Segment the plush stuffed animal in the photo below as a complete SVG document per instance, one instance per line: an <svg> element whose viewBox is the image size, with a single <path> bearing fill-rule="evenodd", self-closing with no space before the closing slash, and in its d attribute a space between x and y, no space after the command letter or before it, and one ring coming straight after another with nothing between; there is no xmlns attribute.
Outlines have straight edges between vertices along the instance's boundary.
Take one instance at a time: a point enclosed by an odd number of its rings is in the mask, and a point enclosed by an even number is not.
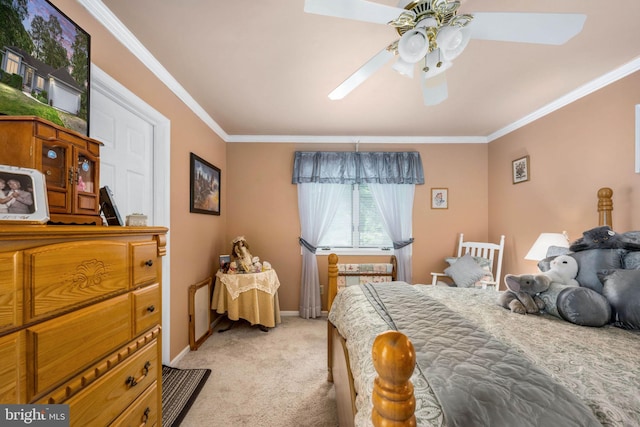
<svg viewBox="0 0 640 427"><path fill-rule="evenodd" d="M579 282L575 279L578 273L578 264L575 258L567 255L559 255L550 262L550 269L542 274L548 276L552 282L575 287L579 286Z"/></svg>
<svg viewBox="0 0 640 427"><path fill-rule="evenodd" d="M232 255L234 259L232 267L233 270L237 270L237 272L244 273L252 272L253 257L249 251L249 246L244 236L237 236L232 242Z"/></svg>
<svg viewBox="0 0 640 427"><path fill-rule="evenodd" d="M579 238L570 245L570 251L575 252L591 249L624 249L637 251L640 250L640 243L637 242L613 231L609 226L600 226L583 232L583 237Z"/></svg>
<svg viewBox="0 0 640 427"><path fill-rule="evenodd" d="M518 275L506 274L504 280L508 290L500 294L498 304L518 314L538 313L546 306L538 294L547 290L552 282L552 279L548 276L543 274L531 275Z"/></svg>

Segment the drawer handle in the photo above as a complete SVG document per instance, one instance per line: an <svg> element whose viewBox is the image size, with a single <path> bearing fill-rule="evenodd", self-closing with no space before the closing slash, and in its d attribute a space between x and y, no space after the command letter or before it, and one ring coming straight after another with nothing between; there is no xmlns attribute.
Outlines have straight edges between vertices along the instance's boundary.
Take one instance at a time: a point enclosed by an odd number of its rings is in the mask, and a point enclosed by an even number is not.
<svg viewBox="0 0 640 427"><path fill-rule="evenodd" d="M149 267L153 266L153 260L149 259L151 260L147 260L144 264Z"/></svg>
<svg viewBox="0 0 640 427"><path fill-rule="evenodd" d="M132 376L129 376L124 383L130 387L134 387L139 383L144 380L144 379L148 374L151 364L148 360L144 366L142 372L143 370L143 374L137 379Z"/></svg>
<svg viewBox="0 0 640 427"><path fill-rule="evenodd" d="M148 306L146 310L151 313L155 311L155 306L153 305L149 305L151 306Z"/></svg>
<svg viewBox="0 0 640 427"><path fill-rule="evenodd" d="M151 408L147 407L144 412L142 418L142 422L140 425L140 427L142 427L146 425L149 419L150 409Z"/></svg>

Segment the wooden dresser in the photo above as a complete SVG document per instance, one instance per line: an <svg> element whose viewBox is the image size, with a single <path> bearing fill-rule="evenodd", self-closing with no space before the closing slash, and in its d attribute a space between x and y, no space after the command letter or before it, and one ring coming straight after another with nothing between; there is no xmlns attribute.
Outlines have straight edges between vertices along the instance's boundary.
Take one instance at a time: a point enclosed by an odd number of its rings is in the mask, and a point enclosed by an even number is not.
<svg viewBox="0 0 640 427"><path fill-rule="evenodd" d="M64 403L70 405L71 426L140 425L161 426L161 258L166 252L166 227L122 227L43 225L0 225L0 403Z"/></svg>

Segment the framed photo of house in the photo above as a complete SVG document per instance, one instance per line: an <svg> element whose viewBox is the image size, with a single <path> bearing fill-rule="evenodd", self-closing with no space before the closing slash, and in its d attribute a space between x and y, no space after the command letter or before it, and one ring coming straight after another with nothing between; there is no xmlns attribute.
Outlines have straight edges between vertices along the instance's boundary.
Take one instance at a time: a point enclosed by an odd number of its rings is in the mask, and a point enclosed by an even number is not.
<svg viewBox="0 0 640 427"><path fill-rule="evenodd" d="M190 153L190 212L214 215L220 215L220 198L221 194L220 190L221 174L221 170L193 153Z"/></svg>
<svg viewBox="0 0 640 427"><path fill-rule="evenodd" d="M448 195L448 188L431 188L431 209L448 209L448 204L449 200Z"/></svg>
<svg viewBox="0 0 640 427"><path fill-rule="evenodd" d="M0 27L0 114L14 116L37 116L84 135L89 136L90 35L47 0L29 0L25 2L8 2L2 13L7 15Z"/></svg>
<svg viewBox="0 0 640 427"><path fill-rule="evenodd" d="M513 184L515 184L527 181L530 179L530 166L529 157L528 155L512 161L512 178Z"/></svg>
<svg viewBox="0 0 640 427"><path fill-rule="evenodd" d="M12 166L0 165L0 223L8 223L41 224L50 221L46 187L46 182L43 174L36 169L22 168Z"/></svg>

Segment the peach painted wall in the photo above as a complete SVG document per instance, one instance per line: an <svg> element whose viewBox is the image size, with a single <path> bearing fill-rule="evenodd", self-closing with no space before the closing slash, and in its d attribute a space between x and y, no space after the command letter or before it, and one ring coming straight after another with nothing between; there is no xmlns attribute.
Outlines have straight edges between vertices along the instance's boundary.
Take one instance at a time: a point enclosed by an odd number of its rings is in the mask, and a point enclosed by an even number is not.
<svg viewBox="0 0 640 427"><path fill-rule="evenodd" d="M171 124L170 172L171 184L165 191L171 195L169 243L170 263L170 280L164 280L171 288L170 358L175 358L188 344L188 287L212 275L213 271L213 260L226 249L225 223L228 212L226 192L226 144L209 128L135 57L81 6L73 0L53 0L54 4L91 35L91 55L92 62L170 120ZM222 172L222 216L215 216L189 213L189 155L191 151L220 168Z"/></svg>
<svg viewBox="0 0 640 427"><path fill-rule="evenodd" d="M414 243L413 282L429 282L429 271L441 271L445 266L442 258L454 254L457 234L462 231L471 239L497 239L501 233L507 236L504 271L518 273L535 271L535 263L521 259L540 232L568 230L572 239L596 224L596 191L604 185L614 189L614 227L619 231L640 229L639 202L640 176L633 172L634 105L640 102L640 75L637 73L489 144L432 144L410 145L360 144L360 150L418 150L422 156L427 184L416 187L414 210ZM299 230L296 187L291 182L293 152L297 150L352 150L354 146L329 144L277 144L225 143L201 121L135 57L73 0L53 0L54 4L92 35L92 62L171 120L171 187L165 190L171 194L170 254L171 266L171 358L177 356L188 344L188 323L187 306L188 286L213 274L218 254L229 253L231 238L245 234L254 254L271 262L278 272L282 285L280 292L281 310L298 311L300 267ZM193 152L222 169L222 216L189 214L189 152ZM511 184L511 160L527 154L531 156L531 181L515 185ZM449 187L450 204L449 210L430 210L429 204L430 187ZM326 284L326 257L319 257L322 284ZM343 257L345 261L362 259Z"/></svg>
<svg viewBox="0 0 640 427"><path fill-rule="evenodd" d="M281 284L279 295L281 309L285 311L298 311L301 264L300 247L298 243L300 232L297 203L297 187L291 183L294 151L342 151L355 149L352 144L229 143L227 147L228 187L228 199L230 213L227 219L227 245L230 251L230 242L236 235L245 235L250 246L252 254L270 262L277 271ZM359 151L417 151L421 154L425 175L425 185L416 186L413 215L414 221L413 282L430 282L430 271L441 271L445 266L443 259L455 253L458 232L464 231L471 239L486 239L488 226L487 144L431 144L409 145L387 144L360 144ZM430 187L445 187L449 188L450 206L447 210L430 210ZM327 284L327 256L318 256L321 284ZM357 262L372 258L362 257L342 257L344 262Z"/></svg>
<svg viewBox="0 0 640 427"><path fill-rule="evenodd" d="M640 174L634 174L635 105L640 103L640 73L637 72L489 144L489 236L505 233L507 237L504 265L505 273L520 274L537 271L536 262L522 259L540 233L568 231L571 242L581 236L582 232L598 225L597 192L600 187L613 188L613 229L620 232L640 229ZM525 155L530 155L531 177L530 181L513 185L511 179L511 161Z"/></svg>

